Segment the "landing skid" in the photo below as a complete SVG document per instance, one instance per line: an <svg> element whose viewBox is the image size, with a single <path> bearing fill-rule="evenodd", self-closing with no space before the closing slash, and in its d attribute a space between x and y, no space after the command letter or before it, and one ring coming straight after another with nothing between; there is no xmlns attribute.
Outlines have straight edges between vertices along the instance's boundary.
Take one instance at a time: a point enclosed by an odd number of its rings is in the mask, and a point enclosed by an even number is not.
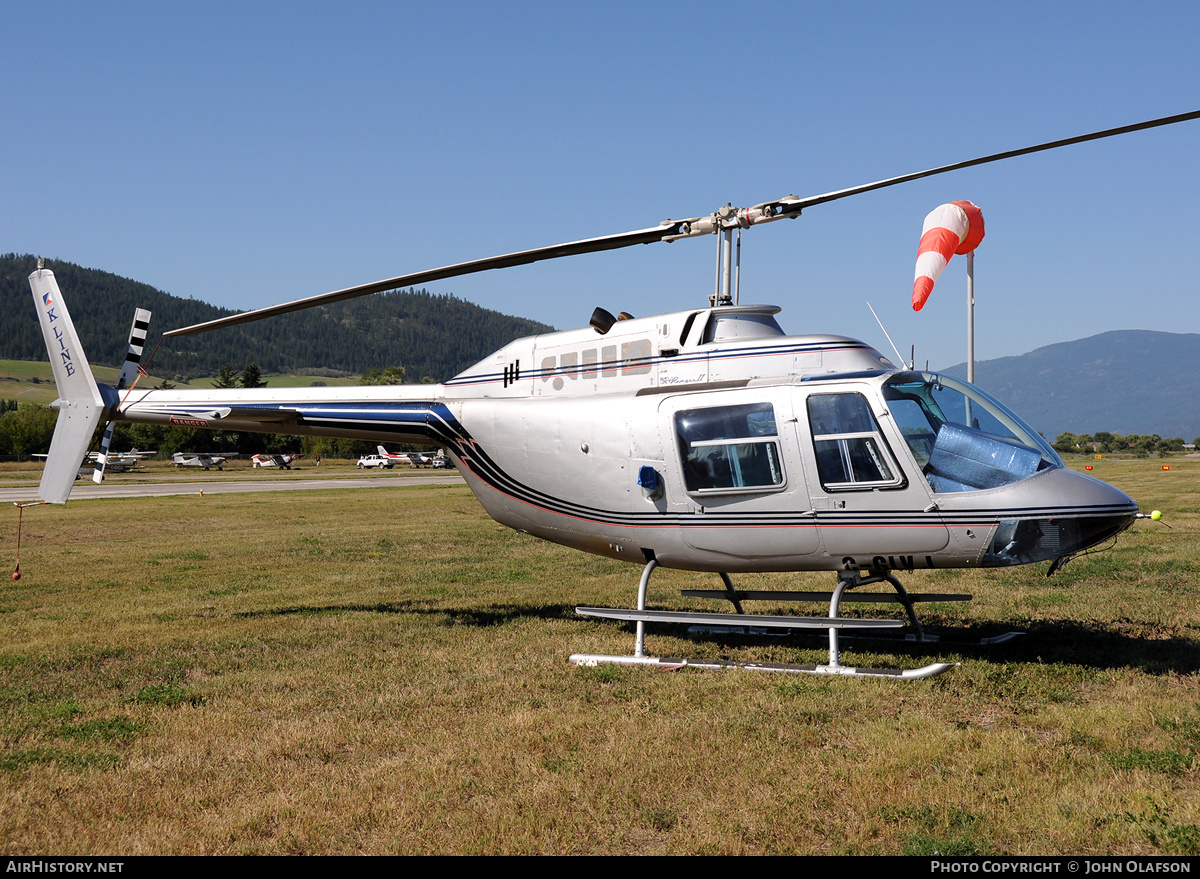
<svg viewBox="0 0 1200 879"><path fill-rule="evenodd" d="M726 589L712 595L730 600L737 610L736 614L653 611L646 609L646 595L650 576L658 566L657 560L649 560L644 568L639 585L636 609L578 607L575 611L582 615L637 622L634 656L615 656L595 654L573 654L569 661L578 666L609 664L677 669L688 667L715 669L741 668L751 670L860 677L878 677L909 680L934 677L955 666L950 663L935 663L913 670L860 668L841 665L838 635L841 630L859 630L876 631L902 628L904 624L901 620L850 619L840 617L840 604L846 590L887 578L895 586L912 623L921 637L925 637L912 610L912 599L892 576L862 578L855 572L839 574L838 588L830 595L829 616L820 618L744 614L740 600L756 596L751 593L736 593L726 573L721 575ZM829 633L829 663L822 665L796 665L650 657L645 654L645 622L695 623L705 627L726 624L732 619L748 627L791 629L823 629Z"/></svg>
<svg viewBox="0 0 1200 879"><path fill-rule="evenodd" d="M859 668L847 666L778 664L780 663L757 663L716 660L575 654L570 657L571 662L580 667L594 667L600 664L611 664L625 666L648 666L668 670L676 670L686 668L711 669L739 669L781 673L870 677L912 680L934 677L955 666L950 663L936 663L912 670Z"/></svg>

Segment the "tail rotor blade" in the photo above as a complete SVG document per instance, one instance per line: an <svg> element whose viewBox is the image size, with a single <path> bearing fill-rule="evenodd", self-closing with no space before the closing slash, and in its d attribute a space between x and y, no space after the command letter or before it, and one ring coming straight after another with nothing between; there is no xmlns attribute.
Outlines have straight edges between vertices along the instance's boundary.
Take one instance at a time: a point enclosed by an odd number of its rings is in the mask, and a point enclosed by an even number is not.
<svg viewBox="0 0 1200 879"><path fill-rule="evenodd" d="M118 380L117 390L122 391L132 387L138 375L147 335L151 312L137 307L129 335L127 355ZM99 484L103 482L115 424L114 420L109 420L102 437L92 476L93 483Z"/></svg>
<svg viewBox="0 0 1200 879"><path fill-rule="evenodd" d="M96 457L92 479L94 483L99 484L103 482L107 461L108 452L110 447L115 426L115 422L111 420L107 422L101 441L99 449Z"/></svg>

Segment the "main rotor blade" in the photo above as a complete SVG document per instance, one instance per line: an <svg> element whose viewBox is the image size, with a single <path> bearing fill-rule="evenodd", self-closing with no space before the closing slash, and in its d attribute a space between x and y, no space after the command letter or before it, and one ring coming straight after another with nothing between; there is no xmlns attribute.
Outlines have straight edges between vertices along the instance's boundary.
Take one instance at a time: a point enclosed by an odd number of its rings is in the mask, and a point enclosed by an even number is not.
<svg viewBox="0 0 1200 879"><path fill-rule="evenodd" d="M944 173L1024 155L1123 134L1200 118L1200 111L1190 112L1100 131L955 163L927 170L903 175L828 193L794 200L790 198L780 200L783 207L781 216L795 215L805 208L846 197Z"/></svg>
<svg viewBox="0 0 1200 879"><path fill-rule="evenodd" d="M682 221L666 221L660 226L495 256L409 274L233 315L194 325L165 332L164 337L182 336L245 323L356 297L483 271L509 267L578 254L588 253L659 241L672 234L678 234Z"/></svg>
<svg viewBox="0 0 1200 879"><path fill-rule="evenodd" d="M562 257L717 232L728 226L757 224L797 216L806 208L846 197L948 172L1084 142L1200 118L1200 111L1193 111L999 153L804 198L789 196L748 209L726 209L708 216L675 221L668 220L656 227L587 239L480 259L378 281L238 314L166 332L163 337L182 336L245 323L356 297L473 273Z"/></svg>

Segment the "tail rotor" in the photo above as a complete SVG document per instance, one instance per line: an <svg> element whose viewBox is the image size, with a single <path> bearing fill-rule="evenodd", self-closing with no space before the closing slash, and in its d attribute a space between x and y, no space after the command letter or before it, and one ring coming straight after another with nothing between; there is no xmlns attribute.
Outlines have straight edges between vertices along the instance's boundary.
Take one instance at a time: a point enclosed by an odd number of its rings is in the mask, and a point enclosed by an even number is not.
<svg viewBox="0 0 1200 879"><path fill-rule="evenodd" d="M136 308L128 342L127 355L120 374L117 385L117 392L130 391L141 373L140 363L146 340L151 312L145 309ZM109 420L104 431L95 463L92 480L98 484L103 482L109 450L116 422Z"/></svg>

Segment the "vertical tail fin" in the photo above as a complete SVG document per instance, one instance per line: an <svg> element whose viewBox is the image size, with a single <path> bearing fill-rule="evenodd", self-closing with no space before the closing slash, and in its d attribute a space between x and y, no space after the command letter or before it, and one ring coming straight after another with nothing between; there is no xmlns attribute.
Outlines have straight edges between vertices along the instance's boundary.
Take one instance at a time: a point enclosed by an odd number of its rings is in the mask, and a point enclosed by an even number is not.
<svg viewBox="0 0 1200 879"><path fill-rule="evenodd" d="M52 272L40 268L28 277L55 379L59 397L52 405L59 413L38 495L41 500L50 503L65 503L105 406Z"/></svg>

